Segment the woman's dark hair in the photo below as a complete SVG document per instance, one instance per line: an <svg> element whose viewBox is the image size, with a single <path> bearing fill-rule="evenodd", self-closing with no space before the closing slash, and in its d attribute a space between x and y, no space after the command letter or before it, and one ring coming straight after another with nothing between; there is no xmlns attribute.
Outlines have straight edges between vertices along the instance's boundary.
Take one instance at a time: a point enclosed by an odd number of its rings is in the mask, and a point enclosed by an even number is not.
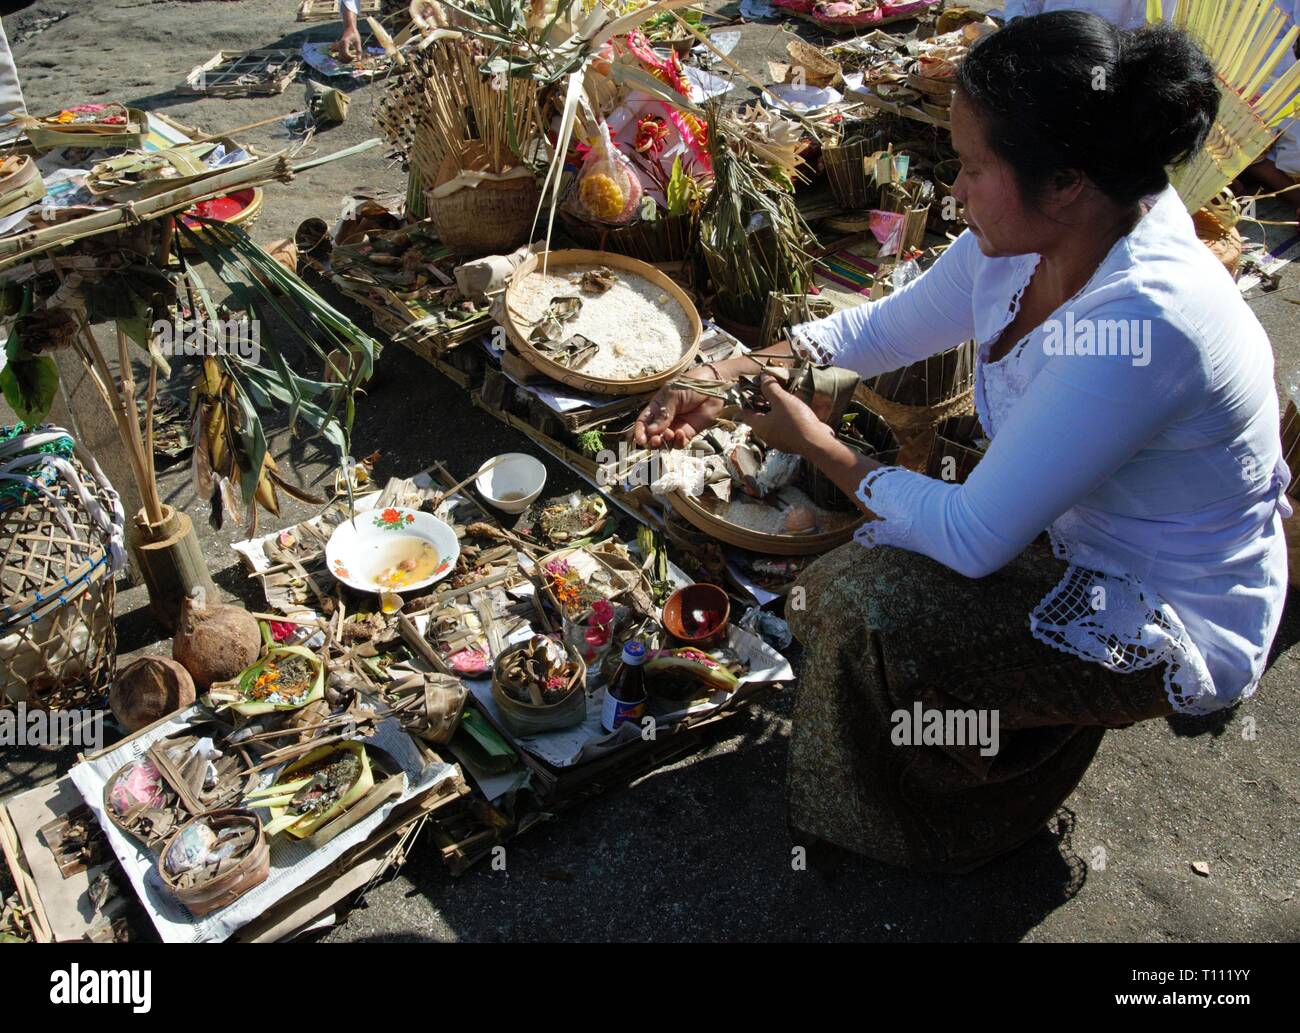
<svg viewBox="0 0 1300 1033"><path fill-rule="evenodd" d="M1202 145L1218 111L1220 95L1211 63L1187 35L1165 24L1124 30L1089 12L1061 11L1015 19L1004 28L978 41L957 70L957 85L982 121L991 149L1012 167L1023 189L1032 198L1071 169L1081 173L1117 203L1128 204L1167 186L1166 168L1186 160Z"/></svg>

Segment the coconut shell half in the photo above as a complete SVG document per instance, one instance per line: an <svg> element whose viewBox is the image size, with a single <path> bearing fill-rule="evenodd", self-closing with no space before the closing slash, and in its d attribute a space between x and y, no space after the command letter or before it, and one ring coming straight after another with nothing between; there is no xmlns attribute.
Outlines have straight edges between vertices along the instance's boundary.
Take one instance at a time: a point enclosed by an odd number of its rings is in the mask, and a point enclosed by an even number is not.
<svg viewBox="0 0 1300 1033"><path fill-rule="evenodd" d="M169 714L193 704L196 697L195 684L187 669L175 660L163 657L143 657L135 660L118 671L110 688L110 707L118 722L129 732L135 732L150 725Z"/></svg>

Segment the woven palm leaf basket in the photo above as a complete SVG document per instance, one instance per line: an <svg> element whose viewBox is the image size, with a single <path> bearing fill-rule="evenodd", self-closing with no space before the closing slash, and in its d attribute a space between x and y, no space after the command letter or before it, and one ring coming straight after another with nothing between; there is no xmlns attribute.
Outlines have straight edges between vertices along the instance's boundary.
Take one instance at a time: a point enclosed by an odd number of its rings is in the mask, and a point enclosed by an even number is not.
<svg viewBox="0 0 1300 1033"><path fill-rule="evenodd" d="M1288 494L1292 504L1293 515L1284 522L1289 562L1289 583L1292 589L1300 590L1300 413L1293 399L1288 404L1282 419L1283 456L1293 474Z"/></svg>
<svg viewBox="0 0 1300 1033"><path fill-rule="evenodd" d="M92 457L80 450L65 430L47 425L29 429L21 425L0 427L0 707L25 700L34 705L57 707L99 696L108 685L114 666L116 645L113 621L115 575L125 562L124 515L120 500Z"/></svg>
<svg viewBox="0 0 1300 1033"><path fill-rule="evenodd" d="M919 471L926 468L937 427L947 418L971 412L977 351L975 341L970 341L906 367L864 381L857 390L857 397L886 420L899 442L898 464Z"/></svg>

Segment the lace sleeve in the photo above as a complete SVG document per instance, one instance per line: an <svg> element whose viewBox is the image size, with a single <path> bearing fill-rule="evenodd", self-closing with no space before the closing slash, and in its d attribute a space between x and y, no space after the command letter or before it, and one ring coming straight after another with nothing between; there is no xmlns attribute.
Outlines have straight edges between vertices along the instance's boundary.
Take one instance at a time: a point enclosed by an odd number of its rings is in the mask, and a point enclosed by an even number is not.
<svg viewBox="0 0 1300 1033"><path fill-rule="evenodd" d="M796 325L791 332L791 343L797 353L818 362L845 367L866 378L900 368L943 351L975 336L975 324L972 300L976 267L983 259L975 239L966 230L928 270L907 285L880 300L844 309L826 318Z"/></svg>

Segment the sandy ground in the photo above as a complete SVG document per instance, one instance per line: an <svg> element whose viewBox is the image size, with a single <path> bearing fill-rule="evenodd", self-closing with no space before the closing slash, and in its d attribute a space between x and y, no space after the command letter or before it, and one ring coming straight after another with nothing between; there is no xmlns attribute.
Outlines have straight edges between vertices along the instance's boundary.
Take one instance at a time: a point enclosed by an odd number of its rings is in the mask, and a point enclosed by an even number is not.
<svg viewBox="0 0 1300 1033"><path fill-rule="evenodd" d="M1255 699L1216 719L1154 721L1108 735L1094 763L1055 824L1015 854L966 878L917 877L856 859L829 870L795 870L783 813L790 698L754 709L701 753L565 814L507 846L504 871L483 866L453 880L430 849L416 849L399 877L371 891L366 905L326 938L337 940L839 940L1076 941L1294 940L1300 932L1300 839L1297 835L1300 739L1300 610L1294 598L1276 643L1274 663ZM195 101L170 92L189 70L216 51L297 45L304 37L330 38L337 25L306 29L294 21L295 0L63 3L42 2L5 21L33 111L93 98L117 98L209 129L230 128L301 107L302 83L276 98ZM378 474L411 473L439 457L465 473L491 454L525 445L401 347L390 347L356 422L356 451L384 453ZM363 183L400 191L405 177L376 151L268 188L266 210L252 232L262 242L289 235L309 215L335 216L343 193ZM192 513L221 586L234 593L247 590L229 544L243 535L235 527L212 533L182 470L162 476L166 498ZM1283 277L1283 291L1252 303L1275 343L1280 371L1300 369L1294 266ZM124 651L165 649L145 609L143 589L125 587L118 599ZM42 780L68 760L16 750L0 764L0 796ZM349 122L318 137L322 153L365 139L374 87L357 88ZM748 28L736 56L755 70L785 50L777 26ZM306 484L319 483L326 467L281 428L272 443ZM245 134L248 142L269 151L285 144L285 132L260 129ZM556 488L572 482L561 468L548 462ZM300 520L306 511L289 503L284 523ZM1291 235L1286 227L1267 227L1272 241ZM1204 861L1211 874L1196 875L1191 863Z"/></svg>

